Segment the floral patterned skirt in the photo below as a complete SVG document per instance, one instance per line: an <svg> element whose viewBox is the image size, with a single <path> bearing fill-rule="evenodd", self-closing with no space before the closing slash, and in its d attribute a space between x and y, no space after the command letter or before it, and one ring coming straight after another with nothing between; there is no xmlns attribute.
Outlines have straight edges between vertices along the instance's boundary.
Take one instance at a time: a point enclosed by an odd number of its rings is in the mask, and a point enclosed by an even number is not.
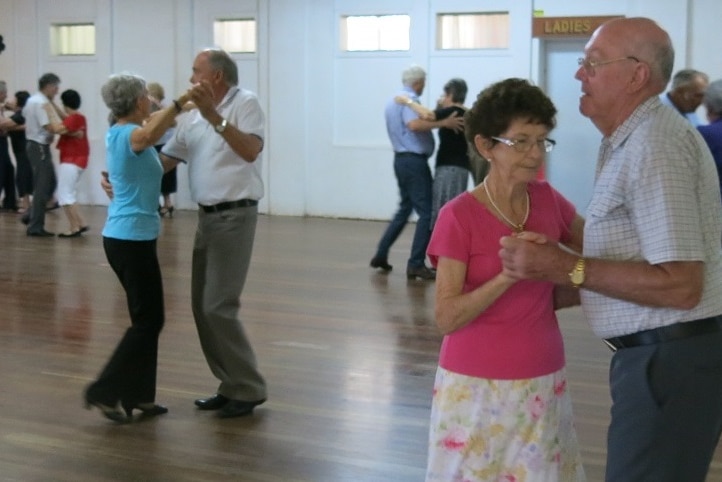
<svg viewBox="0 0 722 482"><path fill-rule="evenodd" d="M537 378L514 380L500 380L484 379L457 374L438 367L432 404L428 463L426 481L463 482L482 481L501 482L586 482L573 421L571 398L567 390L565 370Z"/></svg>

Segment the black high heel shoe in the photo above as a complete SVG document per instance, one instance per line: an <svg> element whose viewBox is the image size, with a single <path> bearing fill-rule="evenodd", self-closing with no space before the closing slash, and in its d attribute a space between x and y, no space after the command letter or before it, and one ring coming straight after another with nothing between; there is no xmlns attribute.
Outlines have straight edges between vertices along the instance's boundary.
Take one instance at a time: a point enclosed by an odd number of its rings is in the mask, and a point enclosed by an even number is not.
<svg viewBox="0 0 722 482"><path fill-rule="evenodd" d="M164 218L167 214L169 218L173 218L174 207L172 206L168 206L170 207L159 207L158 211L160 216Z"/></svg>
<svg viewBox="0 0 722 482"><path fill-rule="evenodd" d="M112 407L104 404L92 398L86 390L86 392L84 397L85 401L85 408L89 410L94 407L98 408L105 417L117 423L122 424L128 423L129 419L119 411L116 407Z"/></svg>
<svg viewBox="0 0 722 482"><path fill-rule="evenodd" d="M143 404L145 403L131 405L121 402L122 407L126 414L128 419L132 419L132 413L134 409L140 410L142 412L141 416L145 418L146 417L153 417L164 414L168 413L168 408L164 406L151 403Z"/></svg>

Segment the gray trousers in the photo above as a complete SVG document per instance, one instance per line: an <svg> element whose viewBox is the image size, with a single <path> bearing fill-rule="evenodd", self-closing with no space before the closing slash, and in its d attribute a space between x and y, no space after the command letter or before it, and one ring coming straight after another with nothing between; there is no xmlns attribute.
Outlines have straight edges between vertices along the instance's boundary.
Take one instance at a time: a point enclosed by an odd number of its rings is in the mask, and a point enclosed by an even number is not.
<svg viewBox="0 0 722 482"><path fill-rule="evenodd" d="M27 233L37 233L44 230L46 204L52 197L57 186L57 180L49 146L32 141L27 141L26 146L26 152L32 168L33 174L33 193L31 209L29 215L29 221L27 229Z"/></svg>
<svg viewBox="0 0 722 482"><path fill-rule="evenodd" d="M611 420L608 435L608 450L606 476L606 482L704 482L722 427L722 333L712 333L659 344L620 349L613 356L610 371L610 380L612 401Z"/></svg>
<svg viewBox="0 0 722 482"><path fill-rule="evenodd" d="M256 401L266 398L266 384L257 367L255 355L238 316L241 295L250 263L257 219L257 206L232 209L214 213L198 212L198 225L195 237L192 261L192 309L202 349L211 371L221 382L217 392L233 400Z"/></svg>

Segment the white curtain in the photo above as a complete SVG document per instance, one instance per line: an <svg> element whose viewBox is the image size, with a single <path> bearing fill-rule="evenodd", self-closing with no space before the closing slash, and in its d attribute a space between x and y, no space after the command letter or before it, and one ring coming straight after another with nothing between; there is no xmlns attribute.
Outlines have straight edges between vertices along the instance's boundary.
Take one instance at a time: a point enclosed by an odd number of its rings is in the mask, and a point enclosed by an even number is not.
<svg viewBox="0 0 722 482"><path fill-rule="evenodd" d="M491 14L479 14L439 15L438 29L439 35L439 49L485 49L508 48L509 42L509 17L507 13L493 13Z"/></svg>
<svg viewBox="0 0 722 482"><path fill-rule="evenodd" d="M91 24L84 24L82 25L53 25L51 28L51 51L53 55L95 55L95 26Z"/></svg>

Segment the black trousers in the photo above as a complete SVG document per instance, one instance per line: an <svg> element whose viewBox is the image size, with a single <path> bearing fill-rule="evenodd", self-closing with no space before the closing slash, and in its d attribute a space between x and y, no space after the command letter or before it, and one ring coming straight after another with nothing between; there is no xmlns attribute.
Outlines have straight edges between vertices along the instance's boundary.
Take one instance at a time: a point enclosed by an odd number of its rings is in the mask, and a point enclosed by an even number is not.
<svg viewBox="0 0 722 482"><path fill-rule="evenodd" d="M0 138L0 192L4 192L2 207L4 209L17 209L16 193L15 186L15 169L11 161L8 150L7 136L2 135Z"/></svg>
<svg viewBox="0 0 722 482"><path fill-rule="evenodd" d="M103 244L107 259L120 281L126 293L131 324L96 381L88 390L94 399L113 407L120 400L126 405L133 406L139 403L155 402L157 363L158 339L164 323L164 309L162 279L157 254L156 240L144 241L130 241L104 237Z"/></svg>

